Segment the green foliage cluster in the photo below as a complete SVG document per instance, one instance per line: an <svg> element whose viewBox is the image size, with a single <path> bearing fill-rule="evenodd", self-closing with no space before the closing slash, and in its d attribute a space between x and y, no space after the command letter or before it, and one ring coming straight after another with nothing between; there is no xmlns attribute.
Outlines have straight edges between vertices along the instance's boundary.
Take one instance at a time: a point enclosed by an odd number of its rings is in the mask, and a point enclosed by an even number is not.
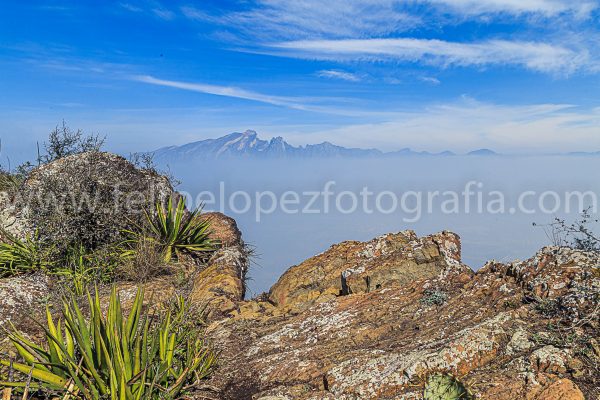
<svg viewBox="0 0 600 400"><path fill-rule="evenodd" d="M167 263L180 258L182 254L186 254L197 256L207 255L215 249L216 244L210 240L210 220L201 217L201 207L192 211L187 211L184 198L180 197L175 206L173 196L170 196L166 206L157 202L154 213L146 213L146 223L144 227L126 232L130 235L129 244L147 240L153 242L160 248L163 255L163 261Z"/></svg>
<svg viewBox="0 0 600 400"><path fill-rule="evenodd" d="M423 298L421 299L421 303L427 306L438 305L442 305L448 300L448 295L444 292L440 290L434 289L425 290Z"/></svg>
<svg viewBox="0 0 600 400"><path fill-rule="evenodd" d="M151 315L143 310L144 291L139 289L130 312L126 318L119 297L113 288L110 298L107 313L102 312L98 291L93 298L88 292L89 318L86 318L75 300L64 300L61 320L55 321L47 310L47 324L44 328L47 343L40 345L32 342L22 333L13 328L9 336L23 361L19 363L2 359L1 364L18 372L22 379L11 382L0 382L4 387L35 389L46 395L56 393L63 395L92 400L107 399L175 399L193 385L210 374L215 364L215 355L202 339L202 333L189 327L189 309L181 298L165 312Z"/></svg>
<svg viewBox="0 0 600 400"><path fill-rule="evenodd" d="M82 295L91 285L108 283L112 281L116 272L122 273L124 279L143 282L158 275L166 269L166 265L178 260L185 254L196 258L205 259L218 245L210 239L210 220L201 217L201 210L187 211L184 200L180 197L175 206L174 199L170 198L166 205L157 202L154 213L146 212L145 224L134 229L124 231L125 240L91 250L79 241L61 250L54 241L41 239L38 233L22 240L4 231L0 232L4 240L0 245L0 277L8 277L41 270L47 273L60 277L75 294Z"/></svg>
<svg viewBox="0 0 600 400"><path fill-rule="evenodd" d="M118 265L120 255L109 247L90 252L84 246L80 245L67 250L66 256L62 258L50 272L54 275L61 277L66 286L72 290L75 295L80 296L84 295L88 288L93 285L109 283L113 280L114 273Z"/></svg>
<svg viewBox="0 0 600 400"><path fill-rule="evenodd" d="M4 240L0 244L0 277L7 277L40 270L49 270L54 266L53 255L53 248L43 245L39 239L37 232L32 236L28 235L23 241L3 230L0 233Z"/></svg>
<svg viewBox="0 0 600 400"><path fill-rule="evenodd" d="M434 373L427 378L425 385L423 396L424 400L470 400L474 398L463 384L454 376L446 373Z"/></svg>

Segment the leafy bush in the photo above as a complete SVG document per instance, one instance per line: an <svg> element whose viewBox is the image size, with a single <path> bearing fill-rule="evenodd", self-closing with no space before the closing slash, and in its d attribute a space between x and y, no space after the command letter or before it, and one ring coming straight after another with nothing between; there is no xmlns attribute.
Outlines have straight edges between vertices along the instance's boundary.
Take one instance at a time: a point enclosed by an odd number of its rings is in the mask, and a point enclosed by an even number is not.
<svg viewBox="0 0 600 400"><path fill-rule="evenodd" d="M43 347L29 340L21 333L13 329L9 336L24 362L20 363L2 360L2 365L9 367L20 373L24 380L12 382L0 382L5 387L21 388L27 385L28 376L32 378L32 387L37 388L45 395L56 393L87 399L142 399L175 398L192 385L210 374L215 363L215 355L199 337L199 332L186 325L188 309L182 299L164 313L150 316L142 308L144 294L142 289L138 290L129 316L125 318L119 297L113 288L105 317L102 311L98 292L93 299L88 293L90 316L87 320L74 299L63 303L62 320L55 321L47 310L46 342Z"/></svg>
<svg viewBox="0 0 600 400"><path fill-rule="evenodd" d="M111 282L118 259L118 253L109 249L103 249L93 252L89 252L81 245L69 248L64 256L55 251L55 247L41 241L37 232L32 236L28 236L22 240L1 229L1 235L5 241L0 243L0 277L9 277L34 272L40 270L53 275L60 276L75 293L80 296L84 294L88 286L92 284Z"/></svg>
<svg viewBox="0 0 600 400"><path fill-rule="evenodd" d="M4 171L0 171L0 192L6 192L13 193L18 189L22 182L22 179L17 175Z"/></svg>
<svg viewBox="0 0 600 400"><path fill-rule="evenodd" d="M161 249L164 255L163 260L167 263L178 257L183 253L194 255L205 255L215 249L215 245L210 238L210 221L200 216L201 208L188 212L183 198L179 198L175 207L173 203L173 196L170 196L166 206L157 202L154 214L146 213L146 226L134 231L128 231L131 237L130 243L135 243L147 238L155 242Z"/></svg>
<svg viewBox="0 0 600 400"><path fill-rule="evenodd" d="M54 265L53 258L53 248L45 246L39 239L37 232L32 236L27 236L23 241L3 230L2 229L1 234L5 241L0 243L0 277L6 277L16 275L23 273L49 269Z"/></svg>
<svg viewBox="0 0 600 400"><path fill-rule="evenodd" d="M449 374L443 373L436 373L429 376L426 382L423 396L424 400L468 400L473 399L473 397L461 382L455 377Z"/></svg>

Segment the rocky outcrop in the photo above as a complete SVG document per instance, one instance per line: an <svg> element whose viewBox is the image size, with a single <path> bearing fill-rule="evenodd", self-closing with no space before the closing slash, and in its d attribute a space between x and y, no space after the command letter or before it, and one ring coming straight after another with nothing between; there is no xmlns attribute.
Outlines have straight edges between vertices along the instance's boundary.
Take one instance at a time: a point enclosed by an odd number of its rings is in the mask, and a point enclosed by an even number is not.
<svg viewBox="0 0 600 400"><path fill-rule="evenodd" d="M193 303L206 305L209 319L218 319L237 309L237 304L245 298L245 282L248 265L248 258L247 249L243 241L235 220L220 213L208 213L203 216L211 221L212 238L220 244L219 249L213 255L204 268L194 277L192 289L189 297Z"/></svg>
<svg viewBox="0 0 600 400"><path fill-rule="evenodd" d="M564 399L596 398L600 392L598 363L600 358L592 349L599 331L598 302L600 294L600 255L549 246L527 261L505 264L490 262L475 274L460 262L460 244L456 235L446 232L419 239L411 231L381 237L365 243L349 242L334 246L326 252L290 269L273 288L268 296L240 303L227 319L214 322L209 329L221 356L221 366L212 383L216 399L420 399L424 382L431 373L452 373L480 399ZM367 277L372 277L371 286L365 283ZM341 278L347 270L346 283Z"/></svg>
<svg viewBox="0 0 600 400"><path fill-rule="evenodd" d="M441 274L460 263L460 241L456 235L446 232L420 239L411 230L394 234L384 235L366 243L356 242L346 242L333 246L325 252L289 269L273 287L269 294L269 300L282 309L297 311L305 309L314 304L328 301L338 296L346 294L368 293L372 291L407 284L419 279L427 279ZM471 271L467 268L461 268L466 272Z"/></svg>

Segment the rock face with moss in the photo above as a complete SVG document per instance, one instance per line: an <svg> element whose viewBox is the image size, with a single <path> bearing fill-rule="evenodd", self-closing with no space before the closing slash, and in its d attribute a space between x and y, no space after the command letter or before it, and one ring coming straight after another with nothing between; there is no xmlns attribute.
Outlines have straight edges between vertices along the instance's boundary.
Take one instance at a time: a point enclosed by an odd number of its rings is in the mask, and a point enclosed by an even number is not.
<svg viewBox="0 0 600 400"><path fill-rule="evenodd" d="M213 378L221 399L298 399L422 399L427 380L436 376L455 380L476 398L500 400L529 399L547 400L596 398L600 392L600 351L597 340L599 332L600 258L598 254L553 247L545 248L527 261L505 264L490 262L475 274L460 262L460 243L456 235L446 232L418 239L412 231L379 237L366 243L348 242L334 246L326 252L290 269L275 285L267 296L239 303L237 310L211 326L212 335L222 354L221 369Z"/></svg>

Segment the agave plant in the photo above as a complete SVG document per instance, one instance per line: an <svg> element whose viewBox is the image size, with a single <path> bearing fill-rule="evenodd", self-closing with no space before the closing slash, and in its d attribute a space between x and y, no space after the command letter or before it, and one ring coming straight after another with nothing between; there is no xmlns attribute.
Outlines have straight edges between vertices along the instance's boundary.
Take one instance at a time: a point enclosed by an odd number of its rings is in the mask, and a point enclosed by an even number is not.
<svg viewBox="0 0 600 400"><path fill-rule="evenodd" d="M473 397L465 386L455 377L446 373L434 373L428 377L425 386L423 397L426 400L471 400Z"/></svg>
<svg viewBox="0 0 600 400"><path fill-rule="evenodd" d="M187 211L185 202L183 198L179 198L175 206L173 202L173 197L170 197L165 207L161 202L156 204L154 213L146 213L147 231L149 231L149 238L157 243L164 253L164 262L170 262L175 258L179 258L182 252L194 254L210 252L214 250L215 244L210 238L210 220L201 217L202 208L200 207L192 211ZM135 241L140 241L145 234L143 229L136 231L126 231ZM131 255L131 250L124 255Z"/></svg>
<svg viewBox="0 0 600 400"><path fill-rule="evenodd" d="M28 235L22 240L4 230L0 232L5 241L0 243L0 277L12 276L41 269L47 269L53 266L52 256L53 248L44 246L40 240L37 231L32 235Z"/></svg>
<svg viewBox="0 0 600 400"><path fill-rule="evenodd" d="M102 311L98 293L93 297L88 293L90 316L87 320L74 299L63 301L62 319L55 322L47 309L46 343L44 347L29 340L14 328L9 337L23 360L21 364L3 359L0 363L13 369L32 382L30 386L26 381L0 382L0 386L16 388L31 387L39 389L46 394L58 392L64 395L92 400L106 399L142 399L175 398L189 385L209 375L215 362L215 355L197 335L191 335L189 329L182 329L186 308L181 307L150 317L142 308L144 294L142 289L138 290L129 317L124 316L119 297L113 287L105 317ZM178 304L185 304L181 299Z"/></svg>

